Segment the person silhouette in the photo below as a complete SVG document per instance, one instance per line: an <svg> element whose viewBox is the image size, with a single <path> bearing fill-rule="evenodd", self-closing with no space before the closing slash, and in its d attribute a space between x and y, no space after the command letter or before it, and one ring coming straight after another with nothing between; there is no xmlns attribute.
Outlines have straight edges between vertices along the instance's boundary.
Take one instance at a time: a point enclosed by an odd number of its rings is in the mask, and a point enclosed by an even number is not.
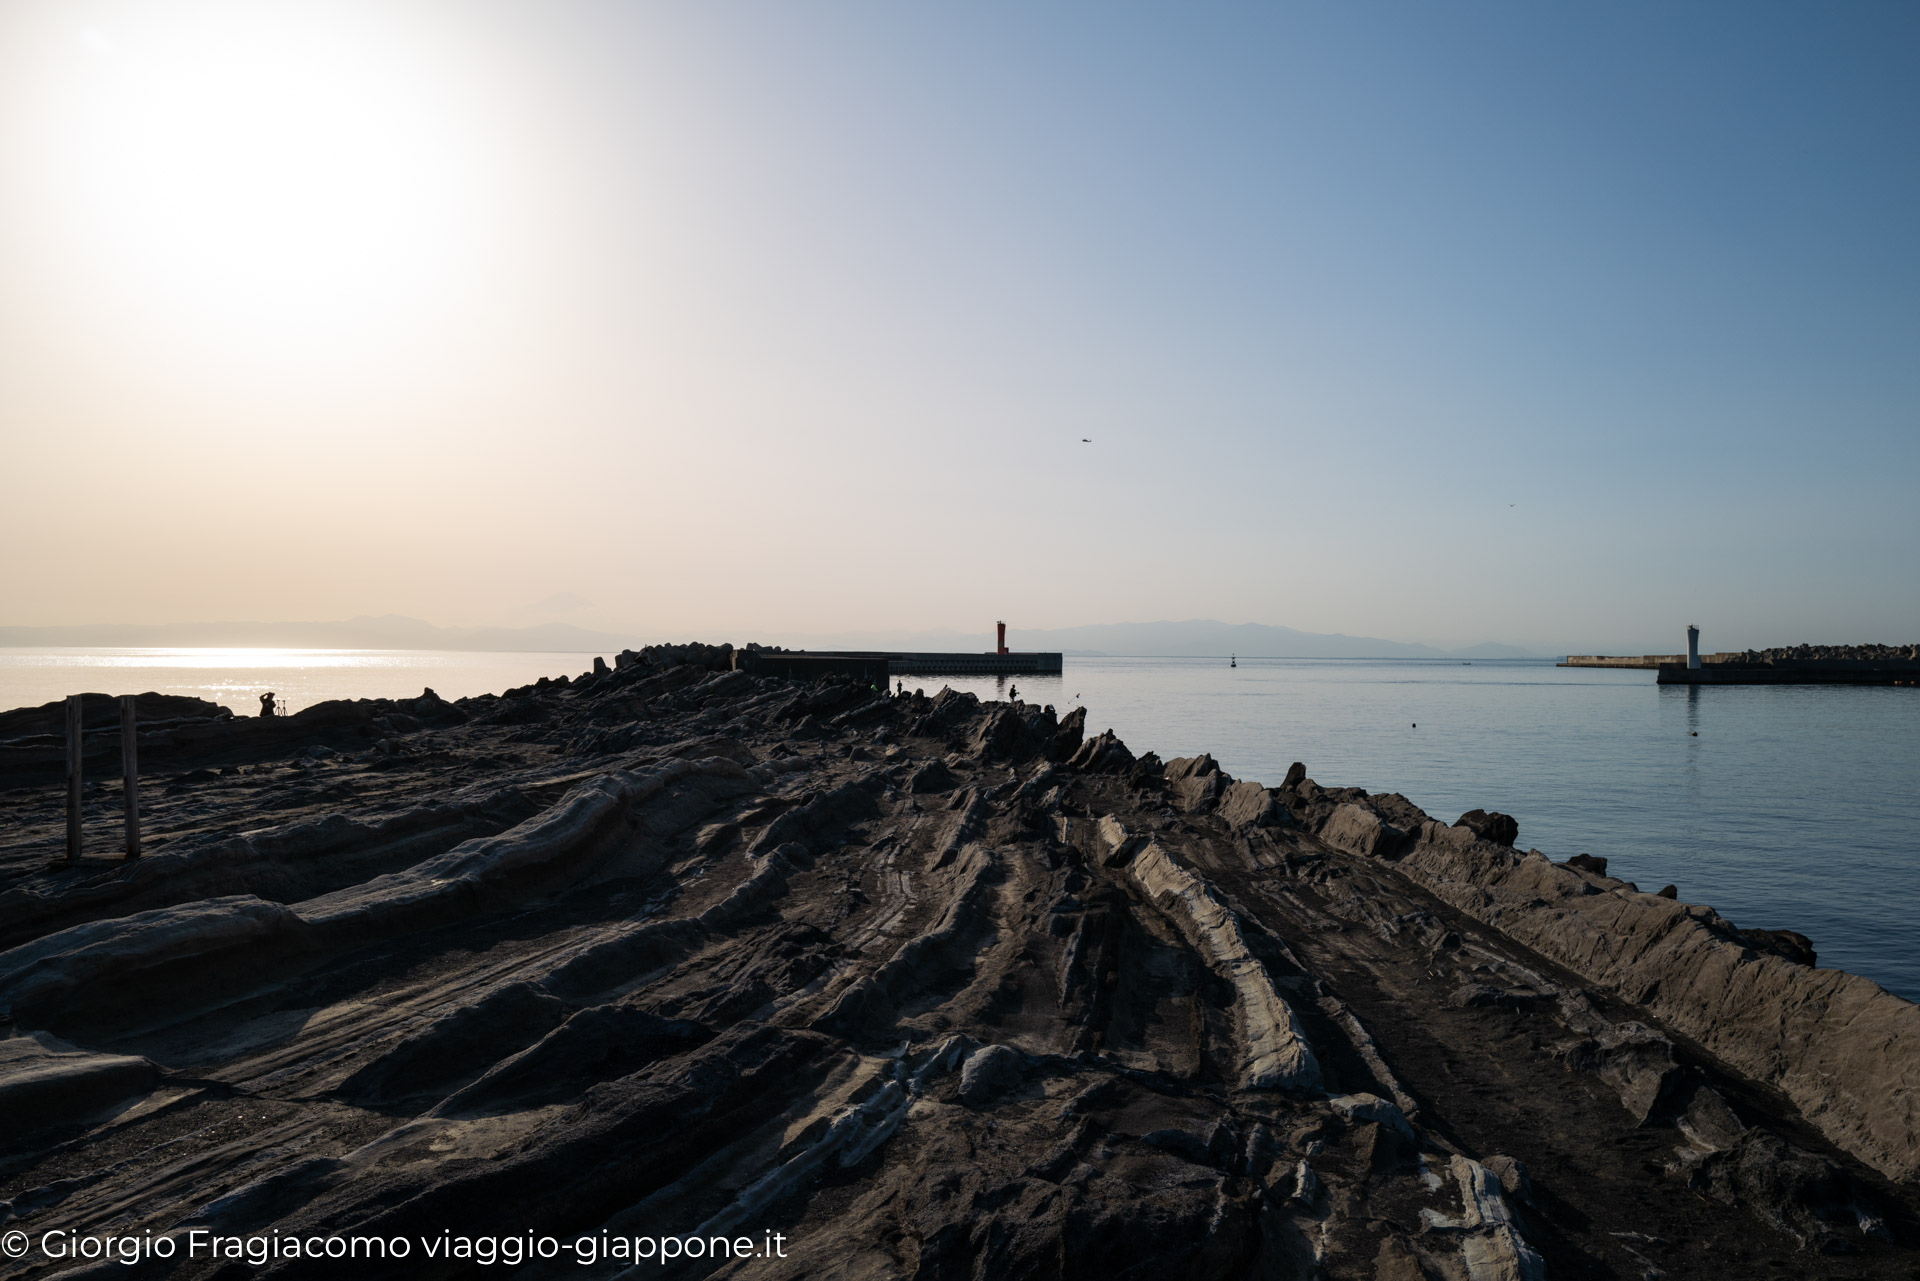
<svg viewBox="0 0 1920 1281"><path fill-rule="evenodd" d="M276 715L275 693L267 692L260 696L261 709L260 716L264 718L270 718Z"/></svg>

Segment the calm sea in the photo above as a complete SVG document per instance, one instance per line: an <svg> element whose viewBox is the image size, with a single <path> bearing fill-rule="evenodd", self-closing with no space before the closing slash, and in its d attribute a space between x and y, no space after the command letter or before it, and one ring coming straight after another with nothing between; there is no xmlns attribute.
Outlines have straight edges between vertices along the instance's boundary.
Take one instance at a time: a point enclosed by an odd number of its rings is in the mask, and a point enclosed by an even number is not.
<svg viewBox="0 0 1920 1281"><path fill-rule="evenodd" d="M1739 925L1796 929L1812 937L1823 963L1866 975L1912 999L1920 993L1920 689L1812 687L1657 687L1652 672L1557 668L1544 661L1246 660L1067 658L1064 676L1044 678L907 678L908 688L948 685L999 698L1013 685L1027 701L1088 707L1090 731L1112 727L1136 753L1153 749L1164 758L1210 751L1230 774L1276 784L1296 759L1322 784L1399 792L1444 821L1476 806L1511 813L1520 823L1520 843L1559 859L1584 851L1609 858L1609 871L1652 889L1672 881L1686 901L1710 904ZM427 685L450 699L590 669L591 654L290 650L0 650L0 708L41 703L79 691L192 693L250 713L268 688L297 708L331 697L414 697Z"/></svg>

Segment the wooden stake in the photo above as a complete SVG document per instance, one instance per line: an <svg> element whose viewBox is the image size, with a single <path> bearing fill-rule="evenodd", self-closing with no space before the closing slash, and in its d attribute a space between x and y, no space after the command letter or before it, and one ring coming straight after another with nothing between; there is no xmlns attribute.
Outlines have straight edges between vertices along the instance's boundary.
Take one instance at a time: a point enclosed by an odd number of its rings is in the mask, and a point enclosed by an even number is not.
<svg viewBox="0 0 1920 1281"><path fill-rule="evenodd" d="M66 701L67 759L66 841L66 857L68 861L77 861L81 855L82 836L81 821L83 734L82 699L80 695L69 695Z"/></svg>
<svg viewBox="0 0 1920 1281"><path fill-rule="evenodd" d="M125 858L136 859L141 856L138 787L137 748L137 724L135 695L123 695L120 699L120 714L126 847Z"/></svg>

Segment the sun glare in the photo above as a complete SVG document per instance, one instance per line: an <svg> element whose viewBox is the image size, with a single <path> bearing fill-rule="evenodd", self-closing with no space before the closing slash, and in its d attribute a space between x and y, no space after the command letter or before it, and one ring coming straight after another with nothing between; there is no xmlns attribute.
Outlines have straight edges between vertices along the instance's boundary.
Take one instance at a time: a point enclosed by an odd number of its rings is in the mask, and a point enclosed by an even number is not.
<svg viewBox="0 0 1920 1281"><path fill-rule="evenodd" d="M241 354L271 347L354 348L441 320L471 263L487 209L481 147L456 81L423 41L375 8L252 5L191 11L130 8L71 32L38 116L54 206L77 273L89 275L111 306Z"/></svg>

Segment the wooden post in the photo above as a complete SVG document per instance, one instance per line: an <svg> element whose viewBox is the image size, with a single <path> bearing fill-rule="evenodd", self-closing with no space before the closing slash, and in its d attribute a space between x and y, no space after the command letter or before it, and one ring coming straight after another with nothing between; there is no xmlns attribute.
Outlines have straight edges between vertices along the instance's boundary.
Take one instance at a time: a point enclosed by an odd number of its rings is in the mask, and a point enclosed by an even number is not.
<svg viewBox="0 0 1920 1281"><path fill-rule="evenodd" d="M82 699L80 695L70 695L66 701L67 770L66 827L66 857L69 862L80 859L82 840L81 815L83 739Z"/></svg>
<svg viewBox="0 0 1920 1281"><path fill-rule="evenodd" d="M137 748L137 719L134 695L122 695L120 699L120 719L123 777L123 794L126 844L125 858L136 859L141 856L138 787Z"/></svg>

